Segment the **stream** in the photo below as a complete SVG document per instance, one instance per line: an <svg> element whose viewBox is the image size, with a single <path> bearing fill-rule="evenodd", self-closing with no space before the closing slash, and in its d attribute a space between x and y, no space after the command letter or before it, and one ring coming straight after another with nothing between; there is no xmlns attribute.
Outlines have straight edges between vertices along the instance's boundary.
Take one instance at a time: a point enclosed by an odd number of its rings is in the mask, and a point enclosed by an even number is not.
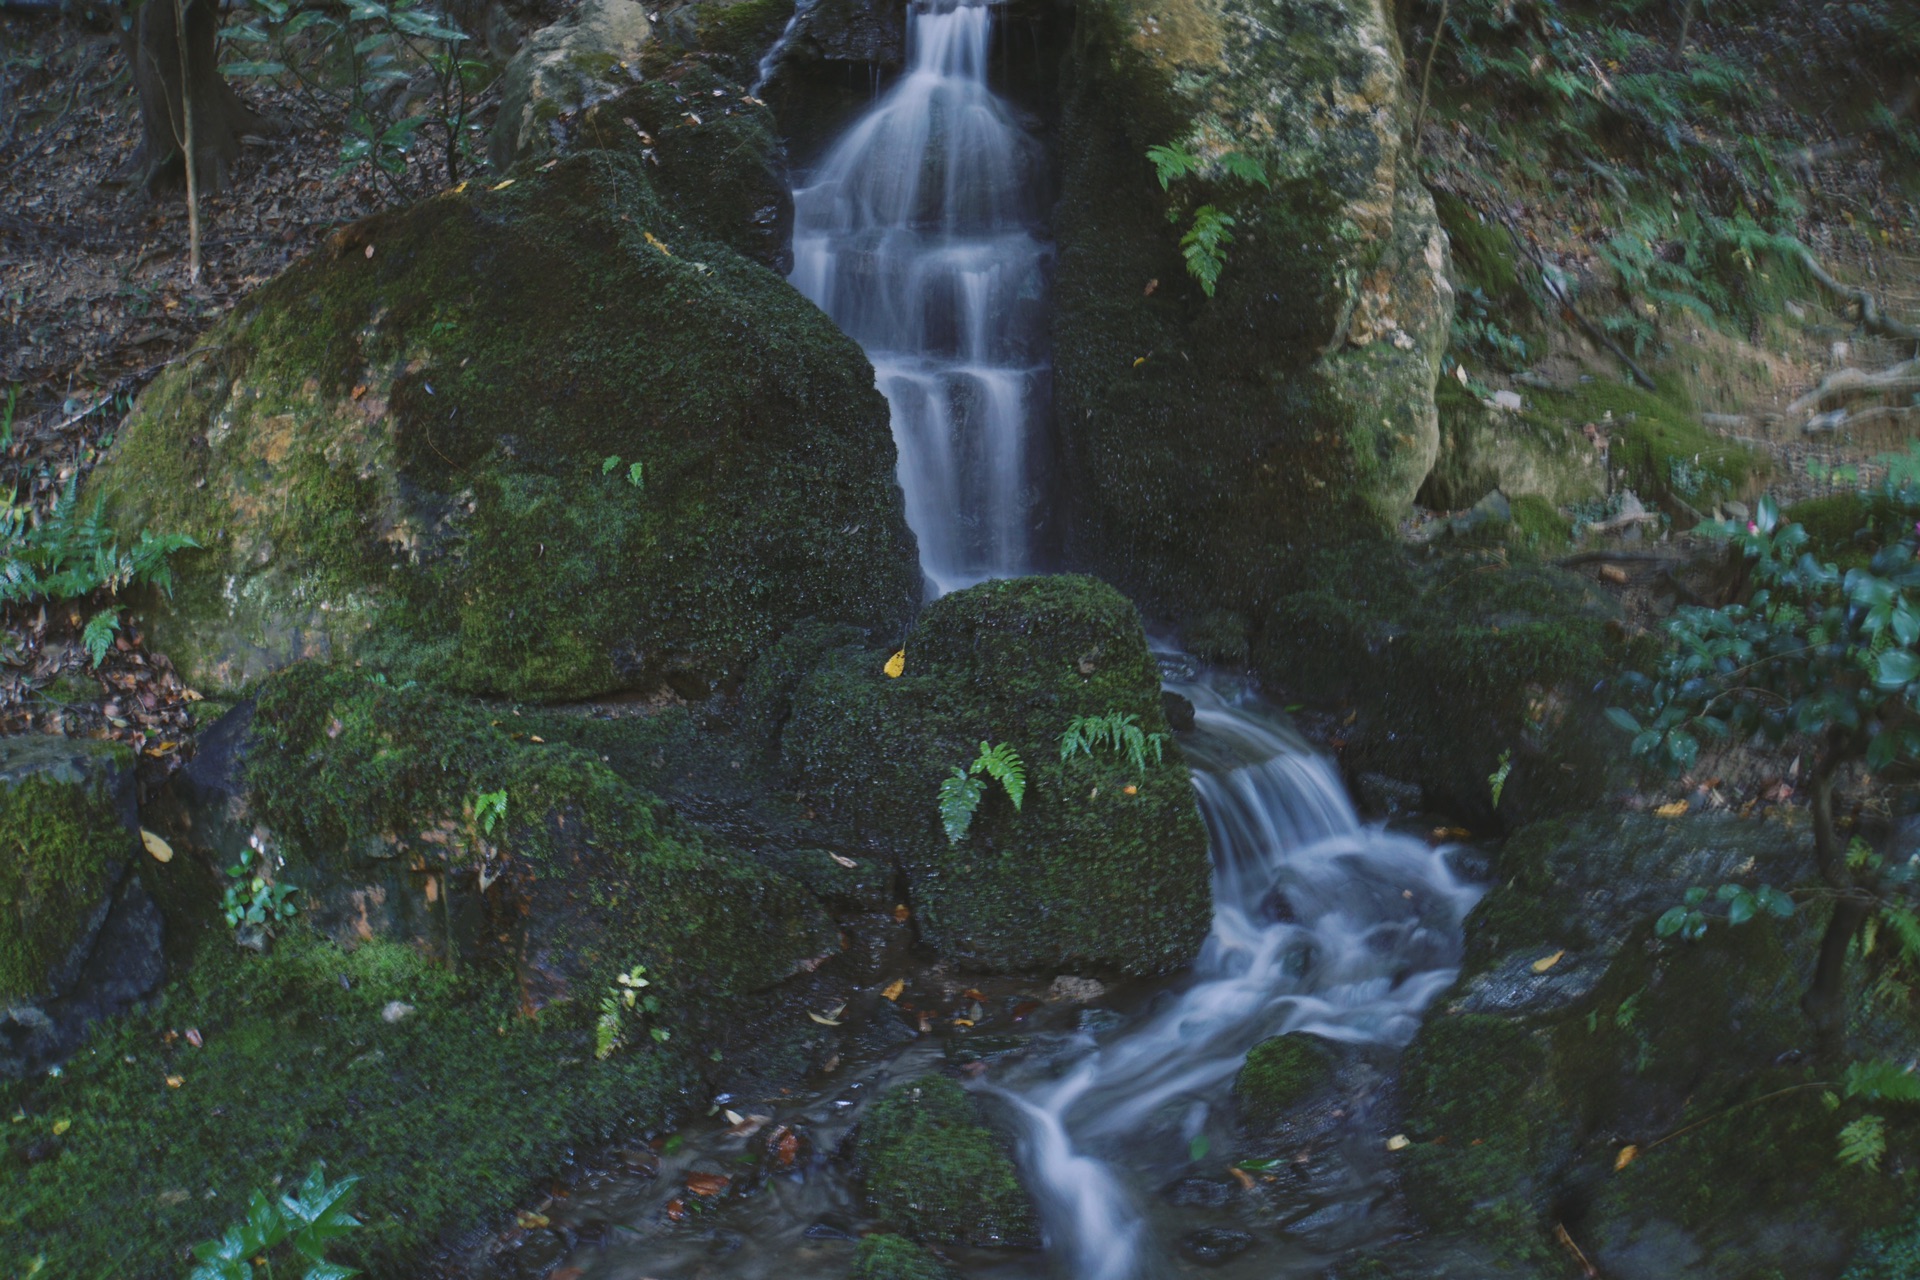
<svg viewBox="0 0 1920 1280"><path fill-rule="evenodd" d="M1011 1134L1043 1222L1044 1250L947 1250L967 1276L1139 1280L1199 1272L1246 1280L1320 1275L1331 1255L1397 1229L1375 1107L1396 1055L1457 971L1463 919L1480 892L1453 871L1448 848L1359 819L1333 767L1248 687L1169 648L1160 654L1166 687L1194 704L1195 725L1178 736L1209 833L1213 868L1213 927L1192 970L1179 978L1049 999L1045 988L981 979L964 1033L901 1035L778 1099L694 1127L664 1153L640 1152L632 1169L592 1177L552 1212L575 1247L559 1273L583 1280L844 1280L866 1218L845 1164L833 1157L868 1100L888 1084L956 1063ZM1036 442L1048 410L1045 154L987 82L992 6L966 0L911 9L908 68L795 189L794 283L866 349L890 406L908 519L918 538L929 596L1037 569L1033 531L1041 504ZM1274 1156L1243 1149L1228 1094L1250 1047L1287 1031L1308 1031L1342 1048L1334 1094ZM922 971L877 1016L904 1020L912 1001L953 1001L954 983ZM702 1204L684 1188L725 1174L729 1194Z"/></svg>

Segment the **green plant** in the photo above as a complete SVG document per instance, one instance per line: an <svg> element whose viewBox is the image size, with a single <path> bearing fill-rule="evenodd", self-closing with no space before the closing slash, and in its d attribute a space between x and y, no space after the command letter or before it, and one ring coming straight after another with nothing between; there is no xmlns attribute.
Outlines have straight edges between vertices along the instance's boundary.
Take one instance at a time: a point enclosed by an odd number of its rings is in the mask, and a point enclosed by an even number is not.
<svg viewBox="0 0 1920 1280"><path fill-rule="evenodd" d="M1712 894L1713 898L1726 906L1728 924L1738 926L1764 913L1783 919L1791 917L1794 911L1793 901L1785 893L1771 886L1762 885L1752 888L1730 883L1720 885ZM1702 909L1708 900L1709 892L1704 886L1693 886L1686 890L1682 903L1671 908L1656 920L1655 931L1659 937L1678 935L1691 942L1705 936L1709 919Z"/></svg>
<svg viewBox="0 0 1920 1280"><path fill-rule="evenodd" d="M1492 807L1497 810L1503 795L1505 785L1510 775L1512 767L1512 751L1508 749L1501 752L1496 769L1488 776Z"/></svg>
<svg viewBox="0 0 1920 1280"><path fill-rule="evenodd" d="M472 803L474 820L484 835L491 836L498 824L504 822L507 810L507 791L503 788L495 791L477 793Z"/></svg>
<svg viewBox="0 0 1920 1280"><path fill-rule="evenodd" d="M361 1225L346 1207L359 1178L350 1176L328 1184L321 1165L317 1161L296 1192L271 1201L263 1190L253 1190L244 1221L230 1227L221 1237L193 1246L192 1255L199 1261L189 1274L189 1280L254 1280L256 1262L266 1280L273 1280L273 1252L284 1244L306 1264L301 1280L347 1280L359 1271L324 1259L328 1244Z"/></svg>
<svg viewBox="0 0 1920 1280"><path fill-rule="evenodd" d="M121 627L117 607L97 614L87 622L82 632L82 644L89 656L93 667L99 668Z"/></svg>
<svg viewBox="0 0 1920 1280"><path fill-rule="evenodd" d="M1072 718L1060 739L1060 759L1064 763L1077 753L1092 755L1096 748L1104 747L1126 756L1143 777L1147 768L1147 756L1150 751L1155 764L1162 762L1168 734L1157 732L1149 734L1143 731L1136 715L1110 710L1099 716L1080 716Z"/></svg>
<svg viewBox="0 0 1920 1280"><path fill-rule="evenodd" d="M951 843L957 844L964 839L985 793L986 784L981 775L1000 783L1017 812L1022 808L1026 785L1024 764L1012 746L1006 743L992 744L980 741L978 755L968 768L955 767L952 774L942 782L939 790L938 805L944 831Z"/></svg>
<svg viewBox="0 0 1920 1280"><path fill-rule="evenodd" d="M1189 227L1178 242L1189 274L1198 282L1205 296L1213 297L1226 262L1226 246L1232 242L1236 219L1209 202L1194 209ZM1169 191L1174 182L1202 173L1207 163L1175 143L1149 147L1146 153L1163 191ZM1237 150L1220 155L1214 162L1225 175L1246 184L1270 188L1271 184L1262 162ZM1178 207L1168 209L1168 221L1177 223L1181 218Z"/></svg>
<svg viewBox="0 0 1920 1280"><path fill-rule="evenodd" d="M645 489L645 469L643 461L635 461L627 467L627 477L629 484L636 488ZM610 455L602 461L602 475L608 475L620 466L621 458L617 455Z"/></svg>
<svg viewBox="0 0 1920 1280"><path fill-rule="evenodd" d="M242 850L238 862L225 869L230 882L223 892L222 911L227 924L233 928L256 927L271 931L274 926L293 917L298 909L291 899L300 890L295 886L275 883L254 871L255 850L248 848Z"/></svg>
<svg viewBox="0 0 1920 1280"><path fill-rule="evenodd" d="M77 478L71 480L43 518L35 522L28 507L12 505L0 510L0 605L28 603L37 599L62 600L80 599L101 592L113 596L132 586L150 585L170 594L173 582L167 559L176 552L200 545L184 535L155 535L144 530L129 549L122 551L118 534L104 523L100 501L88 513L75 514Z"/></svg>
<svg viewBox="0 0 1920 1280"><path fill-rule="evenodd" d="M659 1014L663 1006L656 995L641 993L650 986L645 966L637 964L617 975L615 983L602 998L595 1026L595 1055L603 1061L625 1043L630 1022L644 1024L646 1019ZM646 1028L655 1043L665 1043L671 1039L670 1029L652 1024Z"/></svg>

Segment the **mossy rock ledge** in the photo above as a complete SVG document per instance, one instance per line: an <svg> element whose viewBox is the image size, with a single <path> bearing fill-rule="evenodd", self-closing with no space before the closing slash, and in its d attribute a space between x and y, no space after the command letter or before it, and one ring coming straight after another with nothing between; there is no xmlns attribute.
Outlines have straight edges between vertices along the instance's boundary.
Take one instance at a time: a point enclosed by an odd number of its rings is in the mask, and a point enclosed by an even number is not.
<svg viewBox="0 0 1920 1280"><path fill-rule="evenodd" d="M1184 759L1171 738L1160 697L1158 669L1132 605L1114 589L1087 577L1066 575L985 583L929 604L905 644L903 674L887 676L888 653L856 644L824 650L797 683L779 735L780 760L797 795L906 871L918 928L943 953L978 968L1163 972L1190 962L1208 930L1211 915L1208 847ZM1011 744L1025 765L1026 789L1021 809L991 781L964 839L948 840L937 805L942 779L974 762L983 742ZM1143 733L1165 735L1162 755L1147 754L1144 771L1112 749L1061 757L1061 738L1073 718L1111 713L1133 716ZM769 665L780 666L789 655L776 649ZM792 648L820 642L796 635Z"/></svg>
<svg viewBox="0 0 1920 1280"><path fill-rule="evenodd" d="M1037 1218L1014 1165L997 1135L983 1123L973 1099L958 1084L944 1077L930 1076L893 1086L874 1103L859 1124L854 1137L853 1154L869 1209L895 1230L922 1243L958 1243L976 1246L1033 1246L1038 1244ZM918 1264L932 1259L903 1257L905 1249L885 1249L893 1267L878 1271L879 1258L869 1258L876 1274L918 1277L941 1274Z"/></svg>
<svg viewBox="0 0 1920 1280"><path fill-rule="evenodd" d="M798 619L814 615L898 633L920 592L918 568L897 485L887 410L860 350L772 272L721 243L655 190L637 154L592 148L499 188L465 187L355 224L248 299L146 393L92 485L116 527L191 534L202 548L179 558L174 596L150 602L151 637L201 691L233 690L300 657L341 657L472 694L560 700L671 684L699 697Z"/></svg>
<svg viewBox="0 0 1920 1280"><path fill-rule="evenodd" d="M1406 151L1408 108L1392 7L1377 0L1096 0L1078 5L1065 78L1054 339L1057 428L1074 504L1069 539L1076 561L1118 584L1156 616L1172 618L1261 598L1293 546L1356 524L1383 528L1404 513L1436 457L1439 435L1434 388L1453 310L1445 234ZM1187 275L1178 242L1194 210L1207 204L1236 219L1216 295L1208 299ZM1161 191L1147 148L1175 144L1199 160L1200 171ZM1271 188L1233 177L1221 162L1234 152L1260 162Z"/></svg>
<svg viewBox="0 0 1920 1280"><path fill-rule="evenodd" d="M76 1048L93 1020L122 1011L155 988L164 973L160 916L142 880L131 752L120 744L32 736L0 738L0 1076L20 1076L58 1061Z"/></svg>
<svg viewBox="0 0 1920 1280"><path fill-rule="evenodd" d="M1327 1043L1311 1033L1293 1032L1266 1039L1252 1048L1235 1079L1233 1091L1243 1117L1254 1127L1270 1127L1303 1101L1325 1090L1333 1082L1335 1059Z"/></svg>

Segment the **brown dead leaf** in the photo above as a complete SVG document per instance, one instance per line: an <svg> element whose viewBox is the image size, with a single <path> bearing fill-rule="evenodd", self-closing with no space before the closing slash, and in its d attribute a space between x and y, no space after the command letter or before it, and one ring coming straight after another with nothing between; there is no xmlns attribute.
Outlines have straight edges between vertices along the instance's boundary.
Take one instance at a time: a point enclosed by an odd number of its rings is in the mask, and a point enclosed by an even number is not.
<svg viewBox="0 0 1920 1280"><path fill-rule="evenodd" d="M1254 1189L1256 1184L1252 1176L1242 1169L1236 1166L1230 1166L1228 1172L1240 1183L1244 1190L1250 1191Z"/></svg>
<svg viewBox="0 0 1920 1280"><path fill-rule="evenodd" d="M898 904L893 910L893 917L896 922L904 923L909 919L911 914L909 908L904 904Z"/></svg>
<svg viewBox="0 0 1920 1280"><path fill-rule="evenodd" d="M1620 1149L1613 1164L1616 1172L1623 1170L1638 1156L1638 1147L1634 1144L1628 1144Z"/></svg>
<svg viewBox="0 0 1920 1280"><path fill-rule="evenodd" d="M883 989L881 993L883 997L889 1001L897 1001L903 992L905 984L903 979L897 978Z"/></svg>
<svg viewBox="0 0 1920 1280"><path fill-rule="evenodd" d="M688 1191L694 1195L705 1198L723 1194L730 1184L730 1178L724 1175L689 1171L686 1175L686 1184Z"/></svg>

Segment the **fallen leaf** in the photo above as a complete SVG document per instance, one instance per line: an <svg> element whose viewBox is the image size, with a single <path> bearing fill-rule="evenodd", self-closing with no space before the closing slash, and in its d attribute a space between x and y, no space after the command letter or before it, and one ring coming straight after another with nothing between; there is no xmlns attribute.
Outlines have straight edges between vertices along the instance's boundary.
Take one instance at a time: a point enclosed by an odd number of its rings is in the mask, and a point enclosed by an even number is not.
<svg viewBox="0 0 1920 1280"><path fill-rule="evenodd" d="M666 256L673 256L669 248L649 231L645 231L643 235L647 243Z"/></svg>
<svg viewBox="0 0 1920 1280"><path fill-rule="evenodd" d="M1638 1153L1638 1145L1630 1144L1621 1148L1616 1157L1613 1168L1617 1172L1622 1170L1636 1158Z"/></svg>
<svg viewBox="0 0 1920 1280"><path fill-rule="evenodd" d="M1669 819L1676 818L1685 814L1689 808L1689 803L1685 798L1665 805L1658 806L1654 811L1657 817Z"/></svg>
<svg viewBox="0 0 1920 1280"><path fill-rule="evenodd" d="M792 1167L801 1149L801 1141L795 1131L783 1125L770 1144L776 1159L783 1167Z"/></svg>
<svg viewBox="0 0 1920 1280"><path fill-rule="evenodd" d="M1534 962L1530 967L1534 973L1544 973L1556 965L1565 955L1565 950L1559 950Z"/></svg>
<svg viewBox="0 0 1920 1280"><path fill-rule="evenodd" d="M1130 796L1138 795L1138 788L1134 785L1128 785L1123 788L1123 794Z"/></svg>
<svg viewBox="0 0 1920 1280"><path fill-rule="evenodd" d="M516 1222L521 1228L530 1230L545 1227L550 1224L550 1220L546 1215L533 1211L521 1210L516 1212Z"/></svg>
<svg viewBox="0 0 1920 1280"><path fill-rule="evenodd" d="M1395 1134L1387 1140L1386 1146L1389 1151L1400 1151L1411 1145L1410 1140L1403 1134Z"/></svg>
<svg viewBox="0 0 1920 1280"><path fill-rule="evenodd" d="M893 911L893 918L898 922L905 923L910 917L910 909L904 904L897 904Z"/></svg>
<svg viewBox="0 0 1920 1280"><path fill-rule="evenodd" d="M849 869L857 868L859 864L855 859L849 858L837 853L830 853L830 857L837 863L842 866Z"/></svg>
<svg viewBox="0 0 1920 1280"><path fill-rule="evenodd" d="M190 1028L185 1032L185 1037L189 1044L196 1048L202 1047L203 1043L203 1039L200 1032L195 1028Z"/></svg>
<svg viewBox="0 0 1920 1280"><path fill-rule="evenodd" d="M170 844L157 834L142 828L140 832L140 838L147 852L157 861L164 864L172 861L174 855Z"/></svg>
<svg viewBox="0 0 1920 1280"><path fill-rule="evenodd" d="M670 1220L677 1223L685 1220L688 1212L683 1200L678 1197L669 1201L665 1206L665 1212Z"/></svg>
<svg viewBox="0 0 1920 1280"><path fill-rule="evenodd" d="M1143 296L1151 296L1157 289L1160 281L1156 278L1152 278L1147 283L1143 291Z"/></svg>
<svg viewBox="0 0 1920 1280"><path fill-rule="evenodd" d="M1228 1172L1242 1185L1243 1189L1250 1191L1256 1186L1255 1181L1252 1176L1239 1167L1230 1166Z"/></svg>
<svg viewBox="0 0 1920 1280"><path fill-rule="evenodd" d="M542 737L538 735L529 735L530 741L534 743L545 744L546 740Z"/></svg>
<svg viewBox="0 0 1920 1280"><path fill-rule="evenodd" d="M1132 367L1136 368L1147 362L1147 357L1142 356L1134 359Z"/></svg>
<svg viewBox="0 0 1920 1280"><path fill-rule="evenodd" d="M896 979L881 991L884 998L891 1001L897 1001L904 990L904 979Z"/></svg>
<svg viewBox="0 0 1920 1280"><path fill-rule="evenodd" d="M705 1197L717 1196L725 1192L731 1182L727 1176L709 1173L689 1172L685 1175L687 1190L696 1196Z"/></svg>
<svg viewBox="0 0 1920 1280"><path fill-rule="evenodd" d="M174 1075L170 1075L165 1078L166 1087L177 1089L183 1086L184 1080L183 1076Z"/></svg>
<svg viewBox="0 0 1920 1280"><path fill-rule="evenodd" d="M731 1136L748 1137L757 1132L772 1120L770 1116L756 1114L736 1119L728 1131ZM728 1115L735 1115L730 1111Z"/></svg>
<svg viewBox="0 0 1920 1280"><path fill-rule="evenodd" d="M884 674L890 678L898 678L903 674L905 662L905 651L902 649L894 653L886 662L883 667Z"/></svg>
<svg viewBox="0 0 1920 1280"><path fill-rule="evenodd" d="M730 1109L723 1110L723 1114L730 1126L737 1126L743 1123L743 1117L738 1113Z"/></svg>
<svg viewBox="0 0 1920 1280"><path fill-rule="evenodd" d="M502 190L512 185L517 180L509 178L491 187L490 190L495 191Z"/></svg>
<svg viewBox="0 0 1920 1280"><path fill-rule="evenodd" d="M365 249L364 254L365 258L370 259L375 255L375 246L372 244L368 244Z"/></svg>
<svg viewBox="0 0 1920 1280"><path fill-rule="evenodd" d="M73 1121L64 1118L54 1122L51 1128L54 1135L57 1136L65 1134L71 1127Z"/></svg>
<svg viewBox="0 0 1920 1280"><path fill-rule="evenodd" d="M809 1010L808 1013L809 1018L819 1024L832 1027L836 1027L842 1025L839 1021L816 1012Z"/></svg>

